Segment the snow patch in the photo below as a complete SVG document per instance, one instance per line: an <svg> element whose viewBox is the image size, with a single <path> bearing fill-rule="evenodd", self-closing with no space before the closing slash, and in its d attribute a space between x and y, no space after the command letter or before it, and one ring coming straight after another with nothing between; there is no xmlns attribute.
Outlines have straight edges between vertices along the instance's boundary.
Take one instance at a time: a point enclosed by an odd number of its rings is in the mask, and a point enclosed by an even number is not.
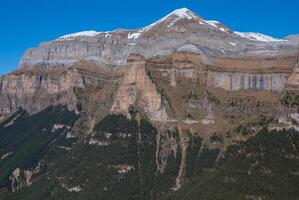
<svg viewBox="0 0 299 200"><path fill-rule="evenodd" d="M69 34L59 37L59 39L69 40L70 39L74 39L76 37L81 37L85 36L86 37L92 37L97 35L101 33L99 32L97 32L93 30L89 30L91 31L84 31L75 33Z"/></svg>
<svg viewBox="0 0 299 200"><path fill-rule="evenodd" d="M210 25L218 29L223 32L227 32L227 30L225 28L221 27L221 23L219 21L211 20L207 20L203 21Z"/></svg>
<svg viewBox="0 0 299 200"><path fill-rule="evenodd" d="M216 25L220 24L220 22L213 20L205 20L206 23L216 28L218 28L218 26Z"/></svg>
<svg viewBox="0 0 299 200"><path fill-rule="evenodd" d="M251 32L237 32L235 31L234 33L239 36L253 41L268 42L281 42L285 41L285 40L274 38L270 36L259 33Z"/></svg>
<svg viewBox="0 0 299 200"><path fill-rule="evenodd" d="M189 9L185 8L183 8L175 10L161 19L151 24L150 25L143 28L143 33L147 31L154 26L161 23L166 20L170 17L172 16L176 16L178 18L174 20L169 26L173 25L177 20L182 19L186 19L190 20L192 19L196 19L200 21L201 21L199 17L191 11Z"/></svg>
<svg viewBox="0 0 299 200"><path fill-rule="evenodd" d="M167 17L167 18L172 15L175 15L179 17L179 18L183 18L192 19L198 18L198 16L196 16L193 12L186 8L180 8L182 9L178 9L174 11L165 17Z"/></svg>
<svg viewBox="0 0 299 200"><path fill-rule="evenodd" d="M142 32L143 31L137 31L139 32L131 33L133 34L129 33L128 38L129 39L137 39L141 36Z"/></svg>
<svg viewBox="0 0 299 200"><path fill-rule="evenodd" d="M205 20L205 22L216 27L217 27L217 24L222 24L218 21L214 20Z"/></svg>
<svg viewBox="0 0 299 200"><path fill-rule="evenodd" d="M179 20L180 19L200 19L198 16L191 11L186 8L183 8L175 10L161 19L150 25L145 27L134 33L129 33L128 38L129 39L137 39L143 35L144 33L145 32L157 24L158 24L166 20L171 16L176 16L177 18L176 20L175 18L171 25L175 23L175 21ZM111 32L99 32L92 30L88 30L90 31L85 31L74 33L69 34L59 37L58 40L72 40L78 37L93 37L98 35L102 33L106 33L105 36L106 38L110 37L111 33L110 35Z"/></svg>

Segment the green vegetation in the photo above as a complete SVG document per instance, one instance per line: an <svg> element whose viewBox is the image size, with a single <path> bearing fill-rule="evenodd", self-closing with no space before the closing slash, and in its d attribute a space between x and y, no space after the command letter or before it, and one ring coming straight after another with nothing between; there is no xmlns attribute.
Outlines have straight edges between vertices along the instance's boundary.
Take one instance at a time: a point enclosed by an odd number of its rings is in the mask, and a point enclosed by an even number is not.
<svg viewBox="0 0 299 200"><path fill-rule="evenodd" d="M110 115L97 124L91 134L82 142L66 138L67 128L58 129L53 131L54 124L62 124L72 127L77 118L75 114L62 107L51 107L40 113L30 116L25 111L21 110L0 125L0 151L2 156L8 152L14 152L10 156L0 161L1 192L4 187L11 189L9 177L14 169L18 167L22 170L33 169L41 159L43 164L39 174L35 174L32 180L33 184L28 187L23 187L15 193L10 193L3 199L8 200L71 200L78 199L91 200L95 199L116 200L178 199L227 200L257 199L270 200L288 200L298 199L299 193L298 187L299 183L299 134L293 130L274 131L270 132L265 128L256 135L243 142L228 146L222 157L217 161L220 151L216 149L209 149L201 138L185 132L188 143L185 167L187 182L181 189L175 192L171 190L175 183L181 160L180 136L178 130L166 130L157 137L158 131L142 116L140 121L135 120L137 112L133 111L131 120L122 115ZM211 142L222 142L223 138L216 135L210 137ZM267 126L269 119L262 118L256 123ZM246 132L245 126L240 128L239 132ZM67 147L66 149L57 148L60 146Z"/></svg>
<svg viewBox="0 0 299 200"><path fill-rule="evenodd" d="M53 141L59 138L66 131L65 128L52 132L53 126L55 124L61 124L72 127L77 115L68 111L63 107L51 107L42 112L31 116L30 116L23 110L18 111L11 117L2 123L0 125L0 155L11 154L4 159L0 159L0 187L9 187L8 178L14 169L19 168L22 170L26 170L36 166L39 160L43 158L43 157L54 144Z"/></svg>
<svg viewBox="0 0 299 200"><path fill-rule="evenodd" d="M199 199L206 200L210 199L229 200L255 199L276 200L283 200L298 199L299 195L299 188L298 190L299 178L298 172L299 166L299 134L292 130L272 131L270 134L267 129L263 129L258 135L236 145L230 146L227 151L224 158L220 160L215 169L207 173L195 177L179 191L164 198L167 199L178 199L191 200Z"/></svg>
<svg viewBox="0 0 299 200"><path fill-rule="evenodd" d="M197 170L199 158L201 152L202 140L201 138L192 136L189 132L188 136L189 138L187 151L186 162L186 166L185 171L186 177L190 178L197 174Z"/></svg>
<svg viewBox="0 0 299 200"><path fill-rule="evenodd" d="M10 200L23 198L27 200L48 199L117 199L154 199L155 194L151 192L153 187L156 169L155 161L156 137L157 130L144 118L140 121L140 127L136 120L129 120L125 117L121 115L110 115L96 125L90 138L87 138L85 143L78 143L72 146L70 152L63 154L59 154L57 150L49 151L46 157L51 165L47 166L47 172L39 177L35 183L30 187L24 188L15 193L9 195L6 199ZM74 187L78 187L83 190L76 192L67 191ZM90 139L94 141L100 141L103 143L89 144Z"/></svg>

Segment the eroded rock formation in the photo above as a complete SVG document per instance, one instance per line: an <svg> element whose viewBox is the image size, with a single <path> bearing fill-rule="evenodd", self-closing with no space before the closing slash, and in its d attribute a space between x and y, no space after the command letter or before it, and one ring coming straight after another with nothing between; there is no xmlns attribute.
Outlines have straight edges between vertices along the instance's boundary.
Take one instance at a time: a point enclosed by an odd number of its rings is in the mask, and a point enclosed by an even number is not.
<svg viewBox="0 0 299 200"><path fill-rule="evenodd" d="M146 62L143 56L137 55L131 55L128 59L128 69L124 72L124 76L116 95L116 98L113 105L112 110L114 112L118 112L129 113L130 106L135 106L145 113L151 120L160 121L164 121L168 119L168 115L165 107L163 104L161 95L158 91L155 85L151 80L148 75L146 71Z"/></svg>
<svg viewBox="0 0 299 200"><path fill-rule="evenodd" d="M100 151L105 158L107 152L98 150L97 148L109 149L115 153L115 158L126 149L137 163L113 163L106 167L117 170L120 180L127 174L138 172L139 187L143 188L141 177L147 177L150 172L151 186L146 195L158 194L171 190L178 190L191 177L213 166L221 157L229 145L244 141L258 132L264 125L272 129L292 129L299 130L298 104L299 96L299 68L298 59L299 45L291 40L280 40L260 41L256 39L248 38L248 34L238 34L218 22L206 21L185 8L174 12L155 23L142 29L130 31L123 30L85 35L66 36L42 44L37 48L28 50L21 61L19 69L0 77L0 121L4 120L21 107L31 115L53 105L65 105L79 116L73 127L55 123L51 128L51 134L65 130L65 140L80 139L83 144L96 150L89 153L97 155ZM31 186L33 177L37 172L33 168L25 170L14 167L11 176L11 187L13 192L24 186ZM84 184L66 185L68 178L55 177L63 188L70 192L84 192ZM13 117L2 128L13 126L19 115ZM6 150L1 160L9 159L15 153ZM63 150L72 152L72 148L67 146L58 146ZM158 188L154 185L161 182L166 188ZM101 190L108 191L110 186L104 186ZM87 156L81 155L82 160Z"/></svg>

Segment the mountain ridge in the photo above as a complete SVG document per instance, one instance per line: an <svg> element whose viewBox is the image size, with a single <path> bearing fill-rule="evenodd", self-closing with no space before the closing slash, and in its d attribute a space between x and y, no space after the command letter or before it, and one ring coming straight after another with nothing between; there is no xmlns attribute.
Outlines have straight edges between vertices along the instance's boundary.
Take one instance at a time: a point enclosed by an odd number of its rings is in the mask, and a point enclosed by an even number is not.
<svg viewBox="0 0 299 200"><path fill-rule="evenodd" d="M263 35L249 34L250 39L241 37L224 25L214 21L206 21L185 9L179 9L153 24L138 30L119 30L112 32L85 32L84 36L72 35L65 38L42 43L39 47L27 50L18 69L0 77L0 172L0 197L9 200L25 198L30 200L51 199L91 199L123 200L181 199L259 200L288 199L298 196L298 180L299 80L299 43L295 43L297 36L292 36L289 41L276 41ZM256 41L255 36L268 40L264 42Z"/></svg>
<svg viewBox="0 0 299 200"><path fill-rule="evenodd" d="M148 58L161 55L169 55L175 52L176 50L185 45L195 45L198 50L207 55L217 56L222 54L226 56L236 56L244 54L246 56L247 52L259 50L267 50L275 56L275 50L286 50L291 51L298 48L298 44L291 41L274 39L272 37L256 33L239 33L231 30L221 23L214 23L211 21L206 21L188 9L182 8L174 11L152 24L142 28L134 30L117 30L109 32L102 32L88 31L70 34L61 37L52 41L42 43L39 47L27 50L20 62L20 67L28 65L35 65L42 64L51 66L58 65L64 65L68 66L83 59L105 64L111 64L118 65L125 64L126 59L130 53L135 53L140 54ZM168 39L168 42L163 42ZM257 56L262 54L256 54Z"/></svg>
<svg viewBox="0 0 299 200"><path fill-rule="evenodd" d="M192 11L187 8L181 8L173 11L159 20L155 22L150 25L140 28L135 29L135 30L146 29L160 22L165 20L170 17L170 16L175 15L181 18L183 18L185 17L189 19L196 18L194 19L199 19L203 22L201 23L205 22L212 25L212 26L217 27L217 24L224 25L220 22L215 20L204 20L199 16L197 15ZM95 36L98 34L102 33L104 32L99 32L92 30L90 31L85 31L74 33L70 33L70 34L59 37L58 39L70 39L71 37L86 36ZM246 38L250 38L245 36L248 34L253 33L260 35L258 34L266 36L273 39L275 40L267 40L263 39L260 41L281 41L280 39L276 39L272 37L261 33L253 32L237 32L236 30L237 35L241 35L239 36ZM120 30L129 31L134 31L134 29L122 29ZM106 31L103 33L108 33L113 32L119 30L118 28L117 30L110 31ZM258 41L258 38L254 38L254 39ZM287 38L288 36L284 37Z"/></svg>

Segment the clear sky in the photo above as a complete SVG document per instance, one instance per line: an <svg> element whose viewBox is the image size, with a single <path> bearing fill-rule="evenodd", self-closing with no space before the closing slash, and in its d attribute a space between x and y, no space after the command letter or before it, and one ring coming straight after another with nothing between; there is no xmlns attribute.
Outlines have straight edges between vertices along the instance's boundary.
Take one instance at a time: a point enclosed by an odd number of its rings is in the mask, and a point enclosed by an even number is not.
<svg viewBox="0 0 299 200"><path fill-rule="evenodd" d="M259 32L276 37L282 38L290 34L299 33L299 0L190 0L87 0L0 0L0 74L5 73L17 67L20 59L27 48L38 46L40 42L54 39L65 34L86 30L107 31L121 28L132 29L145 26L159 19L175 9L179 8L186 7L206 19L221 21L233 30Z"/></svg>

